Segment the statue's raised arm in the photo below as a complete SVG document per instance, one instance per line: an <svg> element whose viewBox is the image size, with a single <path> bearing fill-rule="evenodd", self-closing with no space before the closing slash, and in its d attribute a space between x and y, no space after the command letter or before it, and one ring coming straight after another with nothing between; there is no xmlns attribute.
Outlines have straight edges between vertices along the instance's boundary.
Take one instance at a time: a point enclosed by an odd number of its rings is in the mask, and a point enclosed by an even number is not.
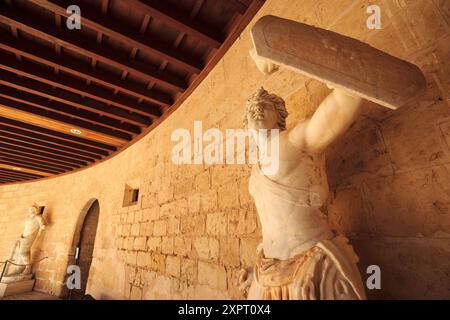
<svg viewBox="0 0 450 320"><path fill-rule="evenodd" d="M309 120L302 121L289 131L289 140L293 145L311 153L317 153L321 152L347 130L354 121L359 113L363 99L359 97L350 95L347 91L340 89L334 89L322 102Z"/></svg>

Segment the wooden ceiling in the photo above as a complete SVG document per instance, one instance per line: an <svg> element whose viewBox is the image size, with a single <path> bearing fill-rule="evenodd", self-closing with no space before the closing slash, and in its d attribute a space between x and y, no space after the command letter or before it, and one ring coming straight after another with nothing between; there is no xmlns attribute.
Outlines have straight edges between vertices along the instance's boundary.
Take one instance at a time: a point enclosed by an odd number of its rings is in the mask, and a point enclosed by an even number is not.
<svg viewBox="0 0 450 320"><path fill-rule="evenodd" d="M221 58L263 4L263 0L11 0L1 0L0 5L0 185L49 177L86 167L110 157L131 144L155 127L181 104ZM81 29L69 29L66 24L67 18L73 14L66 9L71 5L77 5L81 11Z"/></svg>

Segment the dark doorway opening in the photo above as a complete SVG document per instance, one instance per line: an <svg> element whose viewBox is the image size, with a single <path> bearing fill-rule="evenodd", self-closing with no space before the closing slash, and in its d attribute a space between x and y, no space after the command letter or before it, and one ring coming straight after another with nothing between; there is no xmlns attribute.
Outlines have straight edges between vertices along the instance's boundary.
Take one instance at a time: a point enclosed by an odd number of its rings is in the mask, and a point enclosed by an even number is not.
<svg viewBox="0 0 450 320"><path fill-rule="evenodd" d="M92 261L99 215L99 209L100 209L98 200L92 201L92 203L86 213L79 232L79 239L75 251L75 264L79 266L81 279L81 289L72 289L69 294L69 299L79 300L86 294L86 288L89 276L89 273Z"/></svg>

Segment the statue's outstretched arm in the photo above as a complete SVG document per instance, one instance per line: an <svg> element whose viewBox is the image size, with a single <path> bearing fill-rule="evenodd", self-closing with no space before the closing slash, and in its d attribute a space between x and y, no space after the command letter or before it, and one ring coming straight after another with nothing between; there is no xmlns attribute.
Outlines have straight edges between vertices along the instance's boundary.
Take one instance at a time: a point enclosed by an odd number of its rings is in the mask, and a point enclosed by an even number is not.
<svg viewBox="0 0 450 320"><path fill-rule="evenodd" d="M349 128L358 115L362 101L362 98L348 94L346 90L334 89L322 102L311 118L300 123L289 132L289 140L295 146L312 153L320 153L338 137Z"/></svg>

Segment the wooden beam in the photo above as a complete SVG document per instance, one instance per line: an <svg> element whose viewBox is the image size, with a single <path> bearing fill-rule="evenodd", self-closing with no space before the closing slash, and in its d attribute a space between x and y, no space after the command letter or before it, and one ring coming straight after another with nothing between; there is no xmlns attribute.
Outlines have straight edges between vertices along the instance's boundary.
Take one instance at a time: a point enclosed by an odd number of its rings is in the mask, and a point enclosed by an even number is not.
<svg viewBox="0 0 450 320"><path fill-rule="evenodd" d="M5 164L0 163L0 168L8 169L10 170L17 171L13 169L15 168L19 168L23 169L19 172L24 172L34 174L41 176L49 176L53 175L51 173L35 170L24 168L17 166Z"/></svg>
<svg viewBox="0 0 450 320"><path fill-rule="evenodd" d="M2 138L0 144L0 148L9 150L24 151L23 153L29 155L32 159L35 153L44 157L51 160L55 157L58 159L63 159L67 162L72 164L81 165L85 165L95 162L95 160L80 156L75 157L65 152L60 151L56 151L45 147L41 147L31 144L19 141Z"/></svg>
<svg viewBox="0 0 450 320"><path fill-rule="evenodd" d="M189 16L190 19L194 19L197 15L201 9L204 4L205 0L196 0L192 9Z"/></svg>
<svg viewBox="0 0 450 320"><path fill-rule="evenodd" d="M3 177L0 174L0 184L14 183L17 182L25 180L23 179L17 178L13 178Z"/></svg>
<svg viewBox="0 0 450 320"><path fill-rule="evenodd" d="M3 171L5 169L0 168L0 173L2 176L14 178L19 178L19 176L14 174L16 172L11 170L9 172ZM9 173L10 172L12 173Z"/></svg>
<svg viewBox="0 0 450 320"><path fill-rule="evenodd" d="M16 164L22 166L27 166L27 167L45 171L57 174L57 173L61 173L73 170L70 168L62 168L58 166L53 165L43 164L37 161L32 158L26 159L15 157L10 157L12 156L2 154L1 156L0 154L0 162L12 164Z"/></svg>
<svg viewBox="0 0 450 320"><path fill-rule="evenodd" d="M18 179L29 179L30 177L21 176L13 174L6 173L2 171L0 171L0 175L1 179L20 180Z"/></svg>
<svg viewBox="0 0 450 320"><path fill-rule="evenodd" d="M60 155L68 158L81 161L83 163L94 162L99 159L95 157L78 154L77 155L69 152L60 150L53 148L45 147L35 143L31 143L23 141L23 140L11 137L7 137L3 132L0 132L2 136L1 141L2 145L10 145L17 146L31 150L41 151L45 152L49 154L60 156Z"/></svg>
<svg viewBox="0 0 450 320"><path fill-rule="evenodd" d="M15 182L19 181L32 180L38 178L36 177L27 177L15 175L11 175L5 174L2 172L0 172L0 180L2 181Z"/></svg>
<svg viewBox="0 0 450 320"><path fill-rule="evenodd" d="M22 161L28 162L32 164L38 164L47 166L51 168L52 167L59 169L61 169L64 171L69 171L78 168L80 168L80 166L68 166L48 160L47 161L43 161L34 157L33 158L24 156L25 155L17 155L6 152L2 152L2 154L0 157L7 157L14 160L16 159Z"/></svg>
<svg viewBox="0 0 450 320"><path fill-rule="evenodd" d="M125 123L118 120L107 117L104 117L95 113L81 109L68 105L43 98L25 91L15 90L0 84L0 97L19 102L25 105L33 106L39 109L32 109L31 113L37 112L41 109L49 111L48 115L58 114L68 116L73 119L78 119L91 125L85 126L80 122L77 124L72 121L67 122L76 125L85 127L92 130L115 136L114 132L116 131L124 133L125 135L119 137L127 138L127 134L135 135L140 133L140 127ZM108 128L113 131L105 131L104 128ZM57 120L65 121L63 119L58 117ZM25 112L30 108L26 108ZM94 128L93 126L99 126ZM24 108L19 108L23 110Z"/></svg>
<svg viewBox="0 0 450 320"><path fill-rule="evenodd" d="M101 3L101 9L102 15L106 15L108 10L109 2L109 0L102 0Z"/></svg>
<svg viewBox="0 0 450 320"><path fill-rule="evenodd" d="M31 178L22 177L24 176L11 175L1 172L0 173L0 180L3 181L9 181L7 182L22 180L26 180Z"/></svg>
<svg viewBox="0 0 450 320"><path fill-rule="evenodd" d="M6 141L0 141L0 149L3 150L16 151L21 153L30 157L39 156L43 158L50 160L57 160L64 163L85 166L90 162L82 160L69 156L61 155L61 153L49 152L37 150L35 149L17 145L13 143Z"/></svg>
<svg viewBox="0 0 450 320"><path fill-rule="evenodd" d="M201 64L176 51L171 50L158 42L158 41L139 34L136 30L131 29L124 23L119 23L115 20L107 16L102 16L101 14L97 14L95 9L91 8L85 3L83 5L82 22L83 26L100 32L138 49L160 59L169 61L170 63L191 73L199 73L202 68ZM28 0L38 5L62 16L68 17L71 14L66 12L66 8L73 3L69 0L52 0L48 1L42 0Z"/></svg>
<svg viewBox="0 0 450 320"><path fill-rule="evenodd" d="M135 134L130 134L103 126L96 124L94 124L88 121L80 119L80 117L72 115L65 115L60 112L55 112L48 108L40 108L39 104L30 103L7 97L0 92L0 105L6 108L19 110L31 114L54 120L65 124L72 125L72 129L81 130L79 131L87 130L115 138L122 139L129 142ZM46 103L50 105L50 102Z"/></svg>
<svg viewBox="0 0 450 320"><path fill-rule="evenodd" d="M47 98L68 105L103 116L102 118L111 119L111 125L119 124L123 122L139 127L147 126L151 124L151 120L149 118L139 114L132 114L122 109L106 105L92 99L83 98L76 94L52 87L34 80L17 76L6 71L0 71L0 84L15 88L15 89L28 92L32 94ZM108 125L108 121L104 123Z"/></svg>
<svg viewBox="0 0 450 320"><path fill-rule="evenodd" d="M36 177L33 175L27 175L19 174L18 175L19 171L14 171L14 172L11 170L7 172L8 171L2 171L5 169L0 169L0 174L3 178L4 177L11 179L28 179L32 177Z"/></svg>
<svg viewBox="0 0 450 320"><path fill-rule="evenodd" d="M119 122L126 122L138 126L149 126L152 122L148 117L138 114L132 114L120 108L109 106L92 99L87 98L83 98L74 93L57 88L51 86L32 79L20 77L13 73L4 70L0 70L0 84L15 88L24 91L66 104L85 110L90 111L103 116L117 120Z"/></svg>
<svg viewBox="0 0 450 320"><path fill-rule="evenodd" d="M22 163L33 165L38 165L49 168L50 169L54 169L62 172L69 171L79 168L81 167L77 166L73 166L61 165L60 163L56 163L51 161L43 161L39 160L34 157L29 157L17 155L15 155L8 153L2 153L2 155L0 155L0 159L4 159L14 161L22 161L17 164Z"/></svg>
<svg viewBox="0 0 450 320"><path fill-rule="evenodd" d="M2 40L0 43L0 49L2 49L27 58L48 66L55 68L85 79L92 81L121 92L144 99L148 99L149 90L148 90L141 86L124 80L120 80L116 75L97 69L93 70L90 66L65 56L58 56L51 50L46 49L36 44L20 42L7 33L0 31L0 37Z"/></svg>
<svg viewBox="0 0 450 320"><path fill-rule="evenodd" d="M138 11L148 15L165 23L175 28L181 32L183 32L198 40L203 43L206 43L209 47L218 48L224 40L223 36L209 26L206 27L195 21L190 19L180 14L175 10L169 8L165 8L161 5L164 1L154 2L151 4L136 0L128 0L127 3Z"/></svg>
<svg viewBox="0 0 450 320"><path fill-rule="evenodd" d="M29 176L20 175L16 174L17 170L16 172L11 171L7 172L2 171L2 169L0 169L0 175L2 179L20 180L29 179L35 177L34 174L32 177L31 175Z"/></svg>
<svg viewBox="0 0 450 320"><path fill-rule="evenodd" d="M71 135L52 130L26 123L3 117L0 116L0 123L5 124L12 127L25 130L32 133L37 134L43 135L50 138L54 137L61 141L65 144L69 144L74 142L83 146L88 147L94 147L109 153L118 149L113 146L95 141L79 137L80 136Z"/></svg>
<svg viewBox="0 0 450 320"><path fill-rule="evenodd" d="M38 178L42 177L42 176L35 174L25 172L21 171L5 169L6 168L0 168L0 172L3 174L9 174L15 176L20 176L26 178Z"/></svg>
<svg viewBox="0 0 450 320"><path fill-rule="evenodd" d="M27 178L16 176L11 176L4 174L0 173L0 183L8 183L21 182L23 181L37 179L35 178Z"/></svg>
<svg viewBox="0 0 450 320"><path fill-rule="evenodd" d="M50 27L37 19L29 19L15 10L8 8L2 7L2 11L0 11L0 22L4 23L24 31L32 35L46 40L64 47L86 56L97 61L110 65L116 68L136 75L147 81L154 81L159 85L175 91L181 92L186 89L186 84L181 80L163 73L151 66L135 60L130 62L127 55L122 56L118 51L114 52L98 46L92 42L84 40L82 34L74 35L80 31L64 29L59 30L55 28ZM83 14L83 24L85 24L85 19Z"/></svg>
<svg viewBox="0 0 450 320"><path fill-rule="evenodd" d="M241 15L245 14L245 13L247 10L248 9L247 6L243 4L243 3L238 0L226 0L225 2L229 5L236 11Z"/></svg>
<svg viewBox="0 0 450 320"><path fill-rule="evenodd" d="M83 109L79 109L71 105L56 102L56 101L49 100L37 95L28 93L28 92L33 90L0 80L0 97L12 100L46 110L70 117L74 119L79 119L88 122L92 124L101 126L133 135L139 134L141 132L140 127L105 116ZM2 84L10 85L16 88L23 89L24 91L15 90ZM46 92L41 92L44 97ZM47 98L51 99L50 96Z"/></svg>
<svg viewBox="0 0 450 320"><path fill-rule="evenodd" d="M20 143L25 142L31 145L34 145L38 147L45 147L53 150L57 152L63 151L74 156L82 156L91 159L100 159L101 157L100 155L88 153L83 151L77 150L73 150L73 149L62 146L52 144L31 138L32 137L26 137L9 132L0 129L0 136L3 140L5 138L16 141Z"/></svg>
<svg viewBox="0 0 450 320"><path fill-rule="evenodd" d="M20 180L14 181L6 181L2 179L0 179L0 183L3 184L7 184L11 183L20 182Z"/></svg>
<svg viewBox="0 0 450 320"><path fill-rule="evenodd" d="M73 129L79 128L79 122L64 117L64 122L60 117L53 115L53 118L49 118L36 110L33 110L33 107L29 108L26 108L28 111L18 109L18 104L8 102L5 98L0 98L0 116L10 118L55 130L60 132L69 133ZM82 127L80 128L81 136L85 137L88 139L97 141L118 147L123 145L129 141L130 139L121 138L107 135L93 130ZM65 122L69 120L72 124ZM88 126L84 122L84 126ZM61 120L54 119L56 118Z"/></svg>
<svg viewBox="0 0 450 320"><path fill-rule="evenodd" d="M106 46L100 49L101 45L107 45L110 38L112 42L122 42L122 40L84 23L85 13L101 16L100 7L107 0L101 0L96 10L87 10L83 1L82 14L82 31L74 30L69 34L65 28L58 32L40 23L50 21L54 23L53 19L28 21L16 13L0 9L0 14L20 24L12 27L19 30L17 40L7 32L7 36L3 37L4 31L0 29L0 64L0 68L11 73L0 73L0 95L10 103L5 107L15 110L41 117L45 120L57 120L65 123L61 117L55 118L53 113L65 116L81 117L79 111L98 113L94 110L81 108L90 100L107 104L123 110L134 112L133 107L127 102L132 102L139 107L155 102L148 98L149 91L137 72L146 72L134 64L135 71L117 67L130 64L128 54L119 56L115 50L106 51ZM79 150L83 153L83 146L94 148L90 143L97 143L117 149L128 143L128 138L115 145L86 137L81 145L70 137L80 137L68 134L67 130L56 129L52 126L29 122L17 117L9 120L26 126L10 126L1 122L10 116L0 117L0 154L7 161L17 160L30 165L44 167L51 170L66 170L77 166L73 162L81 159L68 157ZM172 89L156 84L155 88L167 88L167 95L173 103L172 94L177 97L174 108L164 109L169 105L157 104L165 110L164 119L186 98L217 62L216 55L221 56L236 38L236 33L241 31L243 23L248 23L248 17L257 11L252 9L258 1L254 1L240 18L235 20L229 37L220 47L220 52L214 55L201 74L201 79L195 79L187 90L175 95ZM49 49L40 42L29 40L24 34L30 34L61 47L60 53L56 54L53 48ZM172 13L163 10L151 0L130 0L134 3L138 2L173 17ZM84 41L90 28L103 38L98 47L94 37L92 43ZM68 53L75 51L92 58L90 62L75 58ZM105 21L115 28L113 17L105 14L105 20L94 21L100 25ZM38 0L28 0L34 2L61 4L70 1L56 0L43 1ZM128 44L130 49L139 56L143 50L136 46ZM122 75L126 75L124 81L111 69L123 70ZM113 61L99 61L93 52ZM167 64L176 65L160 57L163 70ZM173 46L177 47L184 37L179 35ZM138 113L147 118L151 117L143 109ZM198 10L203 0L194 3L194 9ZM100 149L103 154L93 153L101 157L110 150ZM195 72L191 72L185 79L195 78ZM169 19L162 17L162 22L170 26ZM110 117L139 127L139 124ZM147 33L140 38L144 41L149 41ZM71 113L76 109L68 109L65 105L81 109ZM67 17L64 6L58 5L64 11L62 15ZM100 118L87 118L93 123ZM179 34L190 34L187 29ZM10 90L4 93L2 85ZM0 106L0 115L6 110ZM153 128L161 119L147 128ZM116 95L129 101L116 99ZM156 81L146 78L149 84ZM133 36L140 33L131 30ZM43 110L45 113L36 112L35 109ZM2 55L7 57L8 62L2 59ZM21 61L16 60L13 56L20 57ZM191 83L183 79L184 85ZM65 146L64 141L73 143ZM22 8L18 1L16 8ZM19 102L19 107L11 102ZM112 129L112 121L107 128ZM56 108L61 102L62 108ZM8 74L7 80L2 76ZM187 20L195 20L186 16ZM89 103L88 107L96 107ZM87 79L87 83L80 79ZM61 136L54 136L53 132ZM64 162L70 158L71 162ZM9 20L6 25L11 25ZM91 156L92 152L86 151ZM87 3L88 7L93 4ZM172 48L173 52L178 51ZM153 115L155 119L158 115Z"/></svg>
<svg viewBox="0 0 450 320"><path fill-rule="evenodd" d="M86 146L72 142L73 141L66 141L58 139L57 138L25 130L12 126L7 125L0 123L0 130L5 132L9 132L26 137L32 138L37 140L51 143L57 145L64 146L71 149L79 151L86 152L103 156L109 155L109 152L97 148Z"/></svg>
<svg viewBox="0 0 450 320"><path fill-rule="evenodd" d="M144 18L141 24L139 32L141 33L139 34L144 34L146 31L148 27L151 17L148 15L144 15ZM133 51L137 50L137 48L133 48L136 49L134 50Z"/></svg>
<svg viewBox="0 0 450 320"><path fill-rule="evenodd" d="M62 161L61 161L55 158L48 158L39 156L35 154L32 155L32 157L29 154L21 152L18 151L0 147L1 154L6 154L11 155L16 157L29 159L31 158L41 161L49 163L52 163L56 165L60 165L71 168L79 168L82 166L79 164L70 163Z"/></svg>
<svg viewBox="0 0 450 320"><path fill-rule="evenodd" d="M36 170L53 174L57 174L62 173L65 171L63 170L50 168L46 166L34 164L30 164L29 162L21 161L17 159L8 159L7 157L1 156L0 157L0 163L11 165L16 165L22 167L20 168L25 168L29 169Z"/></svg>
<svg viewBox="0 0 450 320"><path fill-rule="evenodd" d="M253 0L248 8L246 12L234 25L231 29L229 34L227 38L224 42L219 50L222 54L218 53L213 55L208 61L200 76L194 78L188 89L182 94L178 96L175 102L170 109L165 112L163 119L165 119L180 106L207 76L216 65L223 56L224 53L229 49L239 36L264 3L265 0ZM143 134L145 134L150 131L154 127L149 127L149 129L146 129Z"/></svg>
<svg viewBox="0 0 450 320"><path fill-rule="evenodd" d="M194 19L200 10L204 3L204 0L197 0L194 4L189 17L190 19ZM172 46L173 48L177 48L179 46L186 35L185 31L180 31L175 41ZM168 63L167 61L163 61L159 68L162 71L167 67Z"/></svg>
<svg viewBox="0 0 450 320"><path fill-rule="evenodd" d="M136 112L146 116L151 115L159 117L161 113L158 106L170 106L173 102L171 96L155 90L148 90L148 96L144 99L151 103L139 103L130 97L122 95L115 95L108 90L100 87L95 88L86 84L85 82L66 76L48 71L47 69L26 60L20 62L14 57L3 52L0 52L0 68L47 84L56 87L109 104L113 105L131 112Z"/></svg>

